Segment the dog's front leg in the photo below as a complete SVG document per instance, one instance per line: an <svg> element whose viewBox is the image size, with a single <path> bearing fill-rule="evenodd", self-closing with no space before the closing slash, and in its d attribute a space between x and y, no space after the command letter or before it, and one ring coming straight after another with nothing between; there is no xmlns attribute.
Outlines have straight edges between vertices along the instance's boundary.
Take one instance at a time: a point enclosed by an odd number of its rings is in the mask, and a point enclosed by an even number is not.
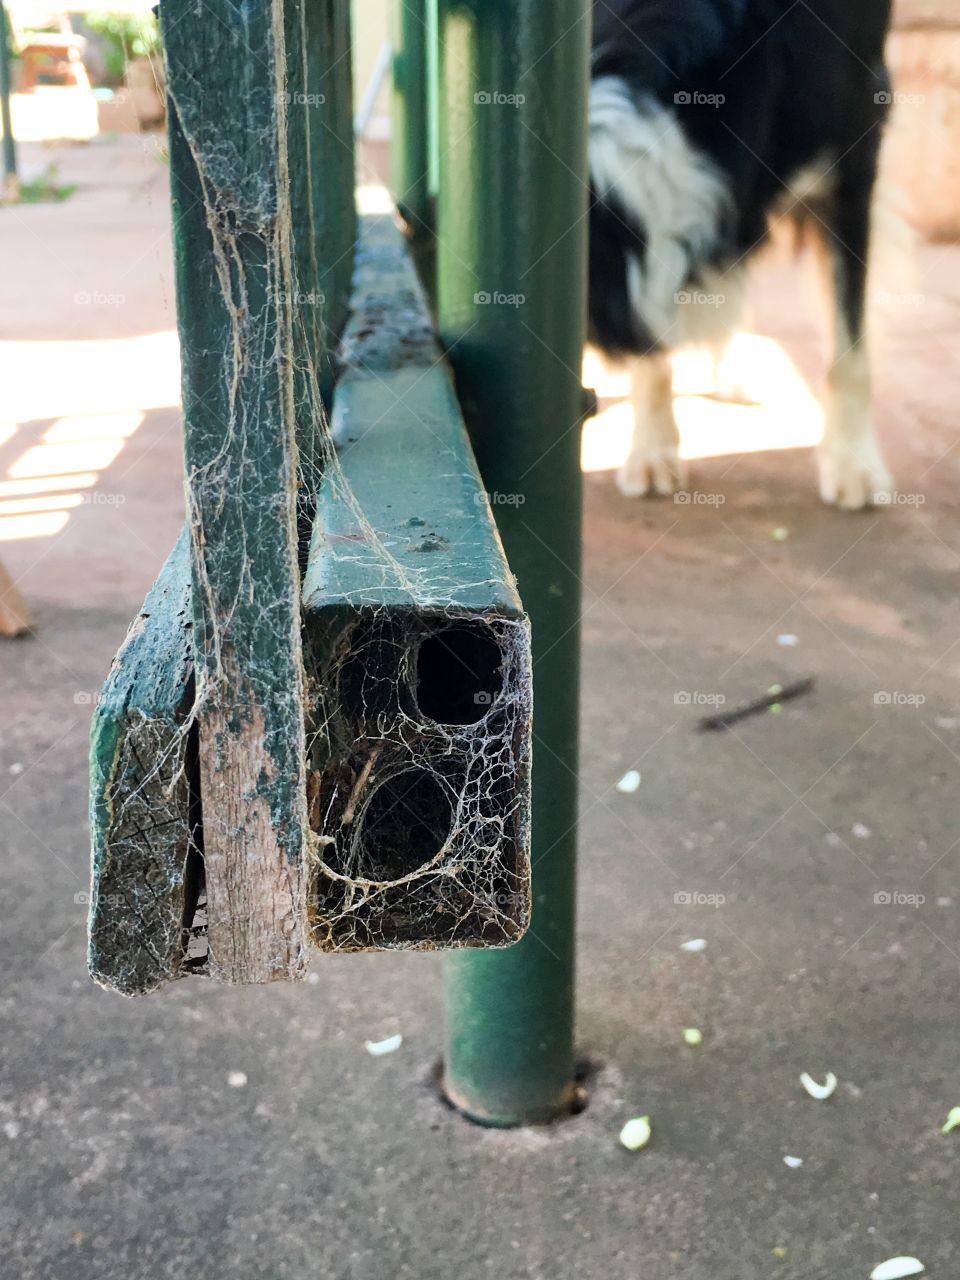
<svg viewBox="0 0 960 1280"><path fill-rule="evenodd" d="M686 485L686 469L679 457L679 434L674 416L671 361L668 355L659 353L633 359L630 367L632 384L631 397L634 417L633 434L629 454L618 475L618 487L625 496L642 496L651 493L671 496Z"/></svg>
<svg viewBox="0 0 960 1280"><path fill-rule="evenodd" d="M871 234L871 184L856 168L851 176L841 170L835 203L821 237L822 269L833 305L835 348L829 373L825 406L824 436L818 455L821 498L851 511L888 501L893 483L882 456L875 434L872 383L866 315L868 272Z"/></svg>

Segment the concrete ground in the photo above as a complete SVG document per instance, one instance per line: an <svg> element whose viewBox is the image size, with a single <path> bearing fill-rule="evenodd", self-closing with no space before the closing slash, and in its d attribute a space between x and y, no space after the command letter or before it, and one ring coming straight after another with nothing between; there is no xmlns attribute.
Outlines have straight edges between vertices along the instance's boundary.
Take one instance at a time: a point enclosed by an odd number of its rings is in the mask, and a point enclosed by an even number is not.
<svg viewBox="0 0 960 1280"><path fill-rule="evenodd" d="M36 635L0 647L0 949L0 1275L21 1280L162 1280L195 1274L246 1280L304 1277L542 1280L859 1280L889 1256L915 1253L938 1280L960 1276L956 1183L960 1136L938 1132L960 1095L957 1042L960 959L957 804L960 716L957 388L960 383L960 251L925 249L918 289L898 299L879 371L879 418L902 500L891 509L849 516L819 506L808 449L776 449L693 460L695 502L623 500L607 470L586 477L579 1045L600 1067L587 1113L549 1130L498 1134L471 1127L436 1102L428 1082L441 1045L440 959L408 955L318 958L311 983L296 989L222 989L197 980L134 1003L98 990L85 975L84 926L88 852L86 752L90 702L183 517L165 166L150 142L110 139L60 153L60 180L81 183L66 205L0 210L0 386L0 553L35 612ZM820 368L816 329L791 272L769 269L755 291L756 329L776 339L811 380ZM696 719L721 695L732 705L806 674L817 677L814 694L721 734L699 734ZM651 1146L631 1155L617 1143L621 1124L640 1113L652 1116ZM811 1101L797 1082L801 1070L841 1081L829 1102ZM364 1040L404 1034L397 1053L374 1059ZM636 793L620 794L615 783L632 767L643 773ZM770 408L734 411L746 430L764 413ZM682 1040L691 1026L705 1037L697 1049ZM696 414L727 411L692 399Z"/></svg>

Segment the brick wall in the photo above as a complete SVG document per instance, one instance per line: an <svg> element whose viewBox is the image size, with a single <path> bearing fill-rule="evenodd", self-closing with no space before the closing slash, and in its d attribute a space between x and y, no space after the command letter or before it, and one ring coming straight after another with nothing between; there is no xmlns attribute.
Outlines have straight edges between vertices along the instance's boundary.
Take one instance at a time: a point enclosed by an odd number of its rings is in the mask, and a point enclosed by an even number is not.
<svg viewBox="0 0 960 1280"><path fill-rule="evenodd" d="M960 0L898 0L895 9L895 29L890 39L889 59L894 78L895 104L887 145L886 166L887 178L906 193L910 215L920 230L935 239L960 239Z"/></svg>

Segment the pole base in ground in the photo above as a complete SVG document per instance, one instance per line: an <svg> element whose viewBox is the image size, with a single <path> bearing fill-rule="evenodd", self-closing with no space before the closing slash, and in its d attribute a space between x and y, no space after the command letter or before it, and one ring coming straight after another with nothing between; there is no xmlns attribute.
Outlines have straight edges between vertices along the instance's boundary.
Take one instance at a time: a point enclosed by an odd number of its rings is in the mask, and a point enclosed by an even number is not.
<svg viewBox="0 0 960 1280"><path fill-rule="evenodd" d="M544 1125L577 1114L582 1108L582 1090L574 1080L563 1089L552 1104L519 1114L511 1110L490 1112L479 1100L459 1093L452 1087L444 1073L441 1078L441 1091L446 1102L472 1123L489 1128L515 1128L532 1125Z"/></svg>

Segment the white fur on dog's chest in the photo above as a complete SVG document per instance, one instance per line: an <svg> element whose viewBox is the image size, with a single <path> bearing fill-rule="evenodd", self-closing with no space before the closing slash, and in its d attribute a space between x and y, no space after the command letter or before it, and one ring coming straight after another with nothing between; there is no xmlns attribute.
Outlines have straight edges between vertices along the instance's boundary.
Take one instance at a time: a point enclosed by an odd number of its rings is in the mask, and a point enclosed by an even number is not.
<svg viewBox="0 0 960 1280"><path fill-rule="evenodd" d="M632 251L628 258L628 289L632 306L645 328L667 348L707 340L734 327L742 307L742 272L723 273L703 269L719 248L724 222L733 215L733 203L727 184L716 166L689 142L675 111L650 98L637 103L624 81L617 77L602 77L591 86L589 158L592 185L599 200L610 197L645 236L647 249L643 261Z"/></svg>

